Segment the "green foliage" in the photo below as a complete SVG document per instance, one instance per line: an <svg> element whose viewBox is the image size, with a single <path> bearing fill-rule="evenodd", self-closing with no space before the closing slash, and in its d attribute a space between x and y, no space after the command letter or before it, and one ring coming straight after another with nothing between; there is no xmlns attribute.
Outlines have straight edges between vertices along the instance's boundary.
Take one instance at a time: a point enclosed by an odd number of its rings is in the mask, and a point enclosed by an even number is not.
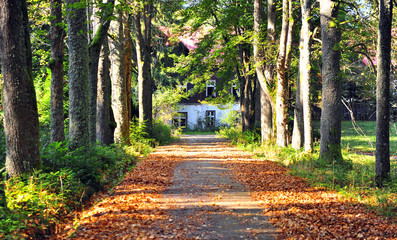
<svg viewBox="0 0 397 240"><path fill-rule="evenodd" d="M141 155L148 155L152 150L152 146L156 145L155 144L155 139L150 138L149 134L145 131L146 127L146 123L139 123L138 119L135 119L131 122L130 127L130 138L131 142L129 146L126 146L126 150L127 152Z"/></svg>
<svg viewBox="0 0 397 240"><path fill-rule="evenodd" d="M178 103L184 98L188 97L188 93L181 88L174 89L170 87L161 87L154 93L153 100L153 110L154 118L158 120L166 123L172 121L179 108Z"/></svg>
<svg viewBox="0 0 397 240"><path fill-rule="evenodd" d="M242 146L251 148L259 146L260 139L260 135L256 132L247 131L243 132L241 129L241 126L223 126L225 127L221 127L219 131L217 131L217 134L225 138L232 140L232 143L235 144Z"/></svg>
<svg viewBox="0 0 397 240"><path fill-rule="evenodd" d="M152 136L159 145L164 145L170 143L174 140L174 138L171 133L172 131L171 127L163 122L161 121L156 120L153 122L152 131Z"/></svg>
<svg viewBox="0 0 397 240"><path fill-rule="evenodd" d="M37 100L37 104L39 116L39 123L45 126L49 126L50 124L50 120L51 114L50 110L51 92L51 73L50 69L46 67L42 67L40 72L42 73L36 78L35 82L36 96Z"/></svg>
<svg viewBox="0 0 397 240"><path fill-rule="evenodd" d="M8 209L0 207L0 238L22 238L28 236L32 238L39 238L51 231L53 226L60 221L66 216L68 211L72 210L82 204L84 199L85 200L95 192L104 188L113 186L119 182L127 171L130 170L136 161L136 157L127 153L122 148L115 146L104 146L96 145L89 147L80 148L73 151L69 151L66 142L56 142L44 147L42 153L43 165L43 169L30 175L23 175L19 177L6 180L0 183L5 185L5 190Z"/></svg>
<svg viewBox="0 0 397 240"><path fill-rule="evenodd" d="M43 235L48 231L49 227L57 223L66 215L67 211L76 206L78 196L76 195L82 191L83 186L75 177L74 173L70 170L62 169L61 171L44 173L45 172L36 172L31 175L24 175L1 182L6 186L5 190L7 201L7 208L0 209L0 235L6 239L15 237L22 233L31 236L38 236Z"/></svg>
<svg viewBox="0 0 397 240"><path fill-rule="evenodd" d="M91 147L84 147L71 151L68 150L66 143L61 142L52 143L43 150L42 157L43 159L44 171L51 171L65 169L70 169L81 182L87 187L86 196L90 196L95 191L101 190L107 185L111 184L121 178L126 170L134 163L135 159L134 157L125 153L122 149L115 146L107 146L95 145Z"/></svg>

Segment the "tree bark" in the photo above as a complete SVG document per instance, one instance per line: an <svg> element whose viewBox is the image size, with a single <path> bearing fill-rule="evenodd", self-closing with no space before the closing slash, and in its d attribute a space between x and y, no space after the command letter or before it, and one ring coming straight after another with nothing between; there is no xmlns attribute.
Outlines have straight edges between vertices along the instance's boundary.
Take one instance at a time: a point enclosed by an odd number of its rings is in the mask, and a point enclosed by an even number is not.
<svg viewBox="0 0 397 240"><path fill-rule="evenodd" d="M390 76L391 54L391 37L392 15L393 4L391 0L379 0L379 18L378 35L377 58L378 62L377 69L376 112L376 151L375 155L376 157L375 166L377 185L381 187L382 185L382 181L387 178L390 172L389 124L390 118Z"/></svg>
<svg viewBox="0 0 397 240"><path fill-rule="evenodd" d="M301 85L300 76L297 77L296 86L296 96L294 112L294 121L292 138L292 142L291 144L294 149L299 149L303 146L304 138L304 132L303 111L303 104L302 102L303 100L301 92ZM302 45L302 41L300 47L301 50ZM302 56L301 55L300 58L300 62L302 58Z"/></svg>
<svg viewBox="0 0 397 240"><path fill-rule="evenodd" d="M108 41L109 40L105 39L102 46L98 68L97 106L96 138L101 144L108 145L114 143L113 131L111 127L111 88L110 69L109 50Z"/></svg>
<svg viewBox="0 0 397 240"><path fill-rule="evenodd" d="M131 122L132 120L132 94L131 90L132 82L131 83L132 77L132 60L133 50L132 41L130 40L131 36L130 23L131 25L130 17L128 17L126 22L125 23L125 40L126 38L125 47L125 60L124 58L125 64L125 68L126 88L127 105L128 117L128 121Z"/></svg>
<svg viewBox="0 0 397 240"><path fill-rule="evenodd" d="M90 132L90 140L93 144L96 140L97 112L97 99L98 91L97 93L98 77L98 68L99 58L101 50L102 45L107 35L108 30L110 26L110 18L113 13L114 0L109 0L106 4L102 9L101 15L101 19L99 21L99 25L93 39L90 44L89 49L89 55L90 59L89 66L89 78L90 100L90 120L89 124Z"/></svg>
<svg viewBox="0 0 397 240"><path fill-rule="evenodd" d="M87 19L86 8L73 6L74 3L80 3L80 0L66 0L67 8L68 36L69 62L69 148L72 150L84 146L88 146L90 141L89 136L89 71L88 34L86 20Z"/></svg>
<svg viewBox="0 0 397 240"><path fill-rule="evenodd" d="M262 46L263 38L263 32L261 28L263 21L263 6L261 0L254 0L254 31L255 31L253 48L254 54L255 68L256 74L260 87L261 116L261 139L262 143L266 141L270 140L273 133L273 103L268 87L273 78L273 74L272 65L270 64L263 65L262 62L264 58L264 50ZM267 36L269 43L274 42L275 26L275 9L274 4L272 0L270 0L268 3L269 12L268 10L268 36Z"/></svg>
<svg viewBox="0 0 397 240"><path fill-rule="evenodd" d="M244 86L243 87L243 91L242 106L242 116L243 118L242 123L243 131L249 131L253 130L253 116L254 118L253 111L253 94L252 77L249 73L250 69L250 63L249 65L250 57L250 50L248 44L240 44L239 47L241 65L242 65L241 71L242 71L241 77L243 81Z"/></svg>
<svg viewBox="0 0 397 240"><path fill-rule="evenodd" d="M312 132L311 117L310 94L310 74L311 70L310 59L310 36L311 38L309 19L310 16L311 0L301 0L302 23L300 35L300 43L299 50L300 48L299 67L299 74L296 85L296 99L294 113L294 124L292 140L292 147L299 150L304 144L305 152L312 152Z"/></svg>
<svg viewBox="0 0 397 240"><path fill-rule="evenodd" d="M299 69L301 89L302 102L303 112L304 134L304 150L307 152L313 152L312 127L311 105L310 103L310 81L311 67L310 62L311 52L310 54L311 41L310 24L309 22L311 10L311 0L301 0L302 21L301 34L301 40L302 46L300 49L300 56Z"/></svg>
<svg viewBox="0 0 397 240"><path fill-rule="evenodd" d="M339 1L324 0L320 2L321 27L322 45L322 100L321 124L320 131L321 135L320 152L320 158L330 163L342 161L341 146L341 86L342 80L340 76L340 39L341 33L339 24L337 19L339 7Z"/></svg>
<svg viewBox="0 0 397 240"><path fill-rule="evenodd" d="M64 50L64 44L65 32L62 26L63 21L62 16L62 0L51 0L51 29L50 33L51 51L51 59L49 64L51 71L51 138L51 142L65 141L64 118L63 95L63 72Z"/></svg>
<svg viewBox="0 0 397 240"><path fill-rule="evenodd" d="M286 50L287 46L288 30L289 23L288 22L288 0L283 0L282 28L280 38L280 42L279 53L277 63L277 85L276 108L276 121L277 141L277 145L284 147L288 145L288 118L287 114L288 94L288 81L286 75L286 71L285 66L287 57Z"/></svg>
<svg viewBox="0 0 397 240"><path fill-rule="evenodd" d="M26 1L0 0L0 58L2 63L2 67L4 83L3 99L4 115L4 125L6 144L6 171L9 176L16 176L30 171L41 166L39 146L39 125L36 98L33 82L32 65L32 60L27 9Z"/></svg>
<svg viewBox="0 0 397 240"><path fill-rule="evenodd" d="M114 134L114 139L115 143L129 143L129 122L127 104L127 100L125 72L125 51L124 47L125 39L124 28L124 24L126 17L122 10L117 10L116 15L117 19L111 22L110 31L113 37L109 39L110 46L111 50L110 52L111 68L111 75L112 103L112 107L116 124L117 125Z"/></svg>
<svg viewBox="0 0 397 240"><path fill-rule="evenodd" d="M138 78L138 83L139 121L141 123L145 123L147 132L151 134L152 124L152 99L153 85L152 81L150 65L151 59L150 55L151 33L152 3L151 0L145 3L144 8L141 13L139 10L134 17L134 21L136 33L136 48L137 56ZM141 20L143 20L144 25L144 29L142 29Z"/></svg>

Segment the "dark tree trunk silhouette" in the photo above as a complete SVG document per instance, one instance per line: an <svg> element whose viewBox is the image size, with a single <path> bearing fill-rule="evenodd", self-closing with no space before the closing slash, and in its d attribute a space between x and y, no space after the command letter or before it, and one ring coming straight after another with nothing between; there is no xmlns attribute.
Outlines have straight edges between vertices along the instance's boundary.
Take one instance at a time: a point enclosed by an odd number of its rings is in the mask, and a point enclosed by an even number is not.
<svg viewBox="0 0 397 240"><path fill-rule="evenodd" d="M146 123L146 129L150 134L152 127L152 103L153 85L152 80L150 63L151 63L150 49L151 41L151 22L153 11L153 6L152 1L146 1L142 10L138 10L134 17L134 22L136 33L136 47L137 57L138 79L138 87L139 117L139 123ZM144 25L142 29L141 21L142 21Z"/></svg>

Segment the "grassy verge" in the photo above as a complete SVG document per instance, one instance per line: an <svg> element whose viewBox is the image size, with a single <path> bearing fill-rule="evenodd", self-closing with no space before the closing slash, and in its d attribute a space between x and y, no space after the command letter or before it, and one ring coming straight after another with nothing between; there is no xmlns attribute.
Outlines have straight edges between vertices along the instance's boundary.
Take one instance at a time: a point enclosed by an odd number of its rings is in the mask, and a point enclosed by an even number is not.
<svg viewBox="0 0 397 240"><path fill-rule="evenodd" d="M375 187L375 159L373 155L367 153L373 152L370 145L366 145L366 138L373 138L372 123L365 123L361 124L363 130L366 134L361 136L350 128L351 122L344 122L342 139L344 164L339 165L335 164L330 164L323 162L318 159L319 150L318 141L315 145L313 154L309 154L299 150L292 149L291 147L283 148L277 146L273 143L268 143L262 146L256 141L253 133L242 133L238 128L222 129L218 134L230 138L237 145L246 150L253 151L257 157L279 162L291 169L291 174L299 176L308 180L312 185L338 191L343 196L355 199L357 201L365 204L369 207L386 216L393 217L397 217L397 160L391 160L391 179L383 189L379 189ZM397 140L393 137L391 138L392 146L396 146Z"/></svg>

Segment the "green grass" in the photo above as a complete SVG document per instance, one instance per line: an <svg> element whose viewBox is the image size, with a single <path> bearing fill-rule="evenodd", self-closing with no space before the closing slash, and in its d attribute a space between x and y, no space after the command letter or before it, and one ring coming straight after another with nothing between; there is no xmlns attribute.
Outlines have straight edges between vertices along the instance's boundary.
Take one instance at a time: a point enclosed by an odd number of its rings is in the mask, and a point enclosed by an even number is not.
<svg viewBox="0 0 397 240"><path fill-rule="evenodd" d="M342 196L348 197L365 204L369 207L386 216L397 217L397 160L393 159L391 161L390 181L386 183L384 189L379 189L375 187L375 158L373 154L374 150L376 129L375 122L356 122L362 130L361 136L354 128L351 122L342 122L342 152L344 160L342 164L330 164L319 160L319 142L315 142L314 147L314 152L310 154L290 147L283 148L276 145L272 142L266 144L262 146L253 140L253 134L242 133L238 128L221 129L218 134L232 139L232 142L245 150L255 151L257 157L278 162L290 168L292 174L305 178L314 186L323 187L340 192ZM397 155L397 135L393 125L392 126L390 143L392 155ZM314 130L319 131L319 122L314 122Z"/></svg>
<svg viewBox="0 0 397 240"><path fill-rule="evenodd" d="M342 124L342 135L341 139L342 143L342 148L352 152L369 153L375 153L376 137L376 121L357 121L355 126L351 121L343 121ZM397 156L397 123L391 123L390 128L390 155ZM313 122L313 129L319 132L320 122Z"/></svg>

